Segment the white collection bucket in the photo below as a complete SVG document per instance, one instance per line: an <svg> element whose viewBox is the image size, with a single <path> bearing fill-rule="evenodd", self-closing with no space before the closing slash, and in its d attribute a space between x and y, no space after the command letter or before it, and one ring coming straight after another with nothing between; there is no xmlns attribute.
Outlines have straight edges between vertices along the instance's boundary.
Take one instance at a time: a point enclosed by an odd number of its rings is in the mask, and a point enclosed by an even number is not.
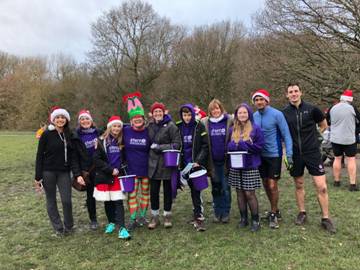
<svg viewBox="0 0 360 270"><path fill-rule="evenodd" d="M230 164L231 168L239 169L244 168L244 155L248 153L245 151L237 151L235 152L228 152L228 153L230 156Z"/></svg>

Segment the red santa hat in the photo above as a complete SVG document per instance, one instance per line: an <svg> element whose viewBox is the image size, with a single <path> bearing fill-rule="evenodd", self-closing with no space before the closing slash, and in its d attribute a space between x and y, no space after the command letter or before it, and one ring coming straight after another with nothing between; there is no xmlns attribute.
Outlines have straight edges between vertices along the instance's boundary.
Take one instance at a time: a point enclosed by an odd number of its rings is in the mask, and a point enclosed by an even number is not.
<svg viewBox="0 0 360 270"><path fill-rule="evenodd" d="M156 102L152 104L150 110L152 114L155 109L159 109L163 110L164 114L166 110L166 109L164 104L162 103Z"/></svg>
<svg viewBox="0 0 360 270"><path fill-rule="evenodd" d="M54 121L56 117L61 115L65 117L69 123L70 119L70 114L65 109L55 106L57 107L53 107L50 114L50 122L53 123L54 123Z"/></svg>
<svg viewBox="0 0 360 270"><path fill-rule="evenodd" d="M252 100L254 104L254 102L256 97L259 96L264 98L267 102L268 104L270 101L270 95L268 91L264 89L258 89L258 91L257 89L253 95L252 96Z"/></svg>
<svg viewBox="0 0 360 270"><path fill-rule="evenodd" d="M342 101L352 102L353 100L353 94L352 90L348 89L346 89L341 96L340 99Z"/></svg>
<svg viewBox="0 0 360 270"><path fill-rule="evenodd" d="M93 120L93 119L89 110L83 109L79 111L78 116L78 120L79 122L81 117L86 117L90 119L92 122Z"/></svg>
<svg viewBox="0 0 360 270"><path fill-rule="evenodd" d="M107 128L109 128L114 124L121 124L119 125L123 126L123 122L121 121L121 117L119 116L111 116L108 121L107 126Z"/></svg>

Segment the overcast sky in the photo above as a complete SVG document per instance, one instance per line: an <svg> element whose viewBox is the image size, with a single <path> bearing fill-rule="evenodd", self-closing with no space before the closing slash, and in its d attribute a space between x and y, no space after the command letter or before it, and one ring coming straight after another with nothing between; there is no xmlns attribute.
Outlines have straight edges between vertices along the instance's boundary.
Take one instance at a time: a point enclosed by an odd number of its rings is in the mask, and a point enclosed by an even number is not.
<svg viewBox="0 0 360 270"><path fill-rule="evenodd" d="M91 49L90 34L90 24L95 21L103 12L120 5L123 0L0 0L0 51L21 56L43 56L61 53L75 57L79 61L85 60L85 53ZM172 22L189 26L208 24L228 19L241 21L250 27L251 21L251 15L263 6L265 0L147 0L158 14L169 18Z"/></svg>

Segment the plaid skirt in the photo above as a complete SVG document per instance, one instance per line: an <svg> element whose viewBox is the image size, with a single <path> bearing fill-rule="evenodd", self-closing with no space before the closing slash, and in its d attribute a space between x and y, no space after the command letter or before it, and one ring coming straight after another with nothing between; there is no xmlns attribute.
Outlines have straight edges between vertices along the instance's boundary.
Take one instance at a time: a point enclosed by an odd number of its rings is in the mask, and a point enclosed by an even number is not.
<svg viewBox="0 0 360 270"><path fill-rule="evenodd" d="M254 190L260 188L261 188L261 181L260 174L258 169L249 169L251 170L238 169L230 168L229 172L228 181L229 185L237 189L248 190Z"/></svg>

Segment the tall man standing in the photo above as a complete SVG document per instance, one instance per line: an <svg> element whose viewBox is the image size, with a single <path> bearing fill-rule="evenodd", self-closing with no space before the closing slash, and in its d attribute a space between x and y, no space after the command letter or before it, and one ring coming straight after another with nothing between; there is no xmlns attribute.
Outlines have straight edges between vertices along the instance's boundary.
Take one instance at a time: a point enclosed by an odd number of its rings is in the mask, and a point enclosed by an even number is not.
<svg viewBox="0 0 360 270"><path fill-rule="evenodd" d="M349 191L358 191L358 188L356 184L356 154L357 150L356 137L356 121L358 121L359 113L351 104L353 100L352 90L346 89L340 97L340 102L332 107L329 112L329 120L331 127L330 138L335 158L333 165L334 186L340 186L341 161L344 154L345 154L347 162L346 163L350 182Z"/></svg>
<svg viewBox="0 0 360 270"><path fill-rule="evenodd" d="M293 164L293 148L292 141L288 125L282 112L270 106L270 95L266 89L258 89L252 96L252 100L258 111L254 113L254 120L257 125L260 126L264 134L265 142L261 155L261 165L259 168L260 174L263 181L263 185L271 206L271 210L268 215L269 227L274 229L279 227L278 220L281 216L278 206L279 197L279 193L277 181L279 180L281 175L282 155L282 140L285 144L287 161L291 167Z"/></svg>
<svg viewBox="0 0 360 270"><path fill-rule="evenodd" d="M293 142L293 154L294 166L290 171L290 175L294 177L296 190L295 193L299 212L294 224L301 225L305 224L307 217L305 207L304 170L306 167L313 180L314 184L316 188L317 196L322 212L321 226L330 233L335 233L336 230L329 216L328 194L326 180L325 171L322 162L318 139L317 124L322 132L327 128L327 122L321 110L315 106L301 100L302 92L298 83L290 83L287 88L286 95L289 101L288 105L283 112L289 127Z"/></svg>

